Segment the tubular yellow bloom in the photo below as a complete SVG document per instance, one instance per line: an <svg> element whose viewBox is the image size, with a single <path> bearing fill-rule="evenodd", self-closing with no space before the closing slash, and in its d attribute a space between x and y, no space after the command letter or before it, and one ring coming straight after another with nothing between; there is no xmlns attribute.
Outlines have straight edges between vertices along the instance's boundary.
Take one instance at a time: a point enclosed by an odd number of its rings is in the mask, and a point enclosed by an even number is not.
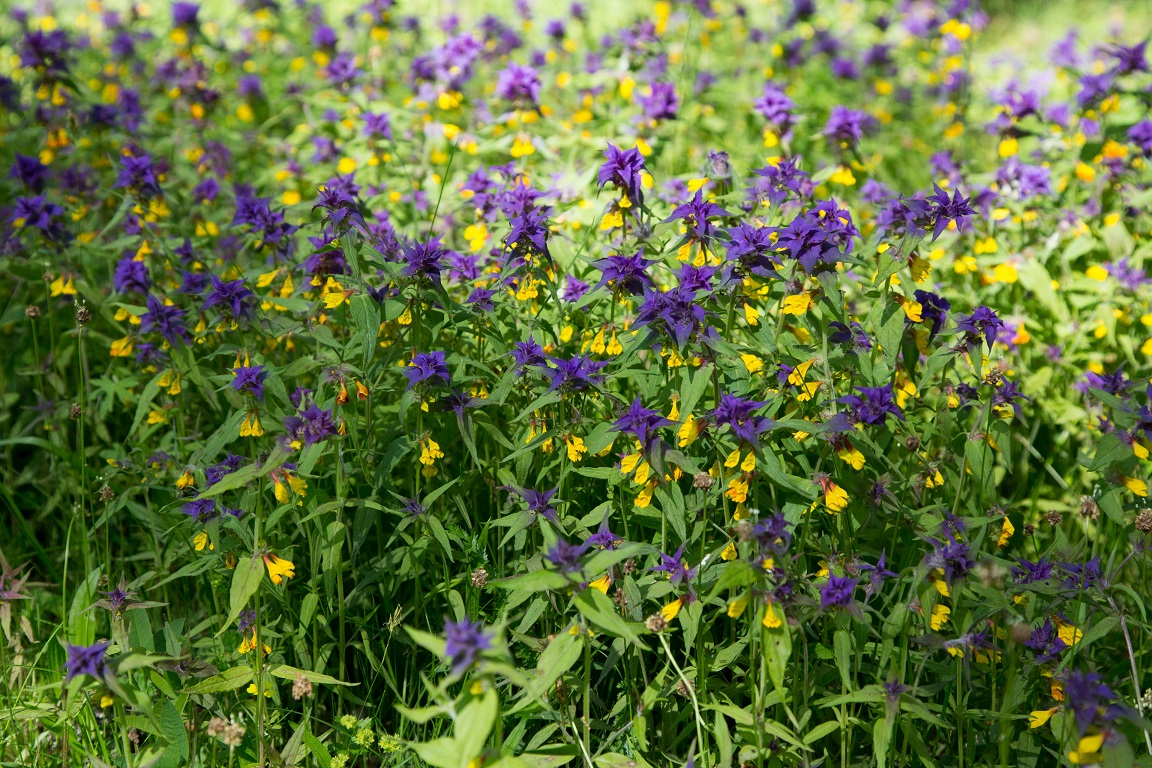
<svg viewBox="0 0 1152 768"><path fill-rule="evenodd" d="M602 594L606 594L608 589L612 582L611 576L607 573L599 578L589 583L589 587L599 590Z"/></svg>
<svg viewBox="0 0 1152 768"><path fill-rule="evenodd" d="M677 616L683 603L682 598L678 598L664 606L661 610L661 614L666 621L671 621Z"/></svg>
<svg viewBox="0 0 1152 768"><path fill-rule="evenodd" d="M1006 516L1003 521L1002 528L997 543L998 548L1002 549L1007 546L1011 537L1015 530L1013 525Z"/></svg>
<svg viewBox="0 0 1152 768"><path fill-rule="evenodd" d="M1054 707L1049 709L1032 711L1029 718L1029 728L1033 729L1041 727L1049 721L1049 720L1058 709L1058 707Z"/></svg>
<svg viewBox="0 0 1152 768"><path fill-rule="evenodd" d="M766 606L764 616L762 620L762 625L768 629L775 629L780 628L783 624L782 614L771 599L769 599Z"/></svg>
<svg viewBox="0 0 1152 768"><path fill-rule="evenodd" d="M730 561L736 559L738 553L734 542L730 541L722 552L721 556L723 561Z"/></svg>
<svg viewBox="0 0 1152 768"><path fill-rule="evenodd" d="M727 615L731 618L739 618L744 612L748 603L749 599L746 595L735 599L729 603L727 610Z"/></svg>
<svg viewBox="0 0 1152 768"><path fill-rule="evenodd" d="M194 478L191 472L191 470L186 468L183 473L177 481L176 484L176 488L182 490L194 484Z"/></svg>
<svg viewBox="0 0 1152 768"><path fill-rule="evenodd" d="M587 451L587 449L582 438L574 435L570 435L565 438L565 442L567 447L567 454L570 461L579 462Z"/></svg>
<svg viewBox="0 0 1152 768"><path fill-rule="evenodd" d="M930 624L932 631L939 631L948 621L951 612L949 607L939 603L933 606L931 614Z"/></svg>
<svg viewBox="0 0 1152 768"><path fill-rule="evenodd" d="M267 553L262 556L265 563L271 580L276 585L283 583L284 579L294 577L294 563L270 553Z"/></svg>

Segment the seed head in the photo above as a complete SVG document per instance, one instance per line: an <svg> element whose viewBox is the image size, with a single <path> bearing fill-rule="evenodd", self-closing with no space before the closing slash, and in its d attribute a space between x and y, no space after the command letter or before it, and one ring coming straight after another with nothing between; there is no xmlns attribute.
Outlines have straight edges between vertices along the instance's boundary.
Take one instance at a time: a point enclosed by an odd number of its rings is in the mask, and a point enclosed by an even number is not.
<svg viewBox="0 0 1152 768"><path fill-rule="evenodd" d="M1149 533L1152 529L1152 510L1142 510L1137 516L1134 524L1137 530L1142 533Z"/></svg>
<svg viewBox="0 0 1152 768"><path fill-rule="evenodd" d="M41 311L39 307L35 305L28 305L25 310L25 314L27 318L32 319L36 319L40 317Z"/></svg>
<svg viewBox="0 0 1152 768"><path fill-rule="evenodd" d="M661 633L667 628L668 622L661 613L655 613L648 617L645 624L648 629L654 633Z"/></svg>
<svg viewBox="0 0 1152 768"><path fill-rule="evenodd" d="M489 574L484 568L480 567L473 571L471 575L471 582L472 586L481 589L485 587L487 583Z"/></svg>

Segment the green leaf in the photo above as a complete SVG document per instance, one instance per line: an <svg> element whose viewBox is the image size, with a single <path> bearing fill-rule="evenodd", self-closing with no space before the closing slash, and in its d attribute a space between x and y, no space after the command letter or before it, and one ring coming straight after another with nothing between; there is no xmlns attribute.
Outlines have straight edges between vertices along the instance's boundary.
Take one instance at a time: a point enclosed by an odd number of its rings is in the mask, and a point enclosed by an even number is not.
<svg viewBox="0 0 1152 768"><path fill-rule="evenodd" d="M583 635L574 635L569 632L563 631L555 636L538 658L535 674L529 677L529 683L520 702L507 713L512 714L521 710L530 704L546 696L557 680L579 660L583 647Z"/></svg>
<svg viewBox="0 0 1152 768"><path fill-rule="evenodd" d="M1106 433L1098 441L1095 453L1091 461L1087 465L1089 470L1099 472L1133 455L1133 451L1130 445L1126 443L1115 433Z"/></svg>
<svg viewBox="0 0 1152 768"><path fill-rule="evenodd" d="M635 622L627 621L617 613L613 601L597 589L591 588L582 591L575 598L576 607L586 619L610 635L623 638L636 645L641 646L639 635L648 632L645 627Z"/></svg>
<svg viewBox="0 0 1152 768"><path fill-rule="evenodd" d="M355 337L359 343L361 353L366 367L371 360L374 354L377 335L380 324L378 304L369 296L364 294L357 294L352 297L349 302L355 330Z"/></svg>
<svg viewBox="0 0 1152 768"><path fill-rule="evenodd" d="M783 690L787 665L792 649L792 642L789 628L786 622L782 626L772 629L764 628L763 633L763 650L767 664L770 679L777 690Z"/></svg>
<svg viewBox="0 0 1152 768"><path fill-rule="evenodd" d="M834 636L834 650L837 668L839 672L842 684L848 690L852 689L851 679L852 663L851 638L846 630L837 630Z"/></svg>
<svg viewBox="0 0 1152 768"><path fill-rule="evenodd" d="M353 687L359 683L344 682L325 674L286 665L278 665L268 669L269 673L275 677L287 680L295 680L298 676L302 677L311 682L329 685L339 685Z"/></svg>
<svg viewBox="0 0 1152 768"><path fill-rule="evenodd" d="M873 727L873 752L879 768L886 768L888 751L891 741L894 722L886 716L882 716L875 723Z"/></svg>
<svg viewBox="0 0 1152 768"><path fill-rule="evenodd" d="M489 586L515 591L531 593L562 589L572 584L565 576L557 572L540 569L529 573L489 582Z"/></svg>
<svg viewBox="0 0 1152 768"><path fill-rule="evenodd" d="M100 574L100 569L93 569L84 581L79 583L73 595L68 614L68 620L67 624L69 641L76 645L92 645L95 641L97 622L96 613L87 610L95 601L95 590Z"/></svg>
<svg viewBox="0 0 1152 768"><path fill-rule="evenodd" d="M468 768L472 760L480 755L495 723L499 708L499 699L494 686L488 685L479 697L471 697L464 706L457 716L454 737L458 751L457 768Z"/></svg>
<svg viewBox="0 0 1152 768"><path fill-rule="evenodd" d="M230 607L228 616L216 636L220 636L225 631L231 628L251 597L256 593L264 577L264 568L262 559L253 553L253 556L241 559L237 564L233 577L230 592Z"/></svg>
<svg viewBox="0 0 1152 768"><path fill-rule="evenodd" d="M252 668L248 666L238 666L226 670L219 674L202 680L184 689L181 695L206 694L218 693L237 689L248 683L255 676Z"/></svg>
<svg viewBox="0 0 1152 768"><path fill-rule="evenodd" d="M331 756L322 742L305 727L303 734L303 741L316 761L320 768L331 768Z"/></svg>

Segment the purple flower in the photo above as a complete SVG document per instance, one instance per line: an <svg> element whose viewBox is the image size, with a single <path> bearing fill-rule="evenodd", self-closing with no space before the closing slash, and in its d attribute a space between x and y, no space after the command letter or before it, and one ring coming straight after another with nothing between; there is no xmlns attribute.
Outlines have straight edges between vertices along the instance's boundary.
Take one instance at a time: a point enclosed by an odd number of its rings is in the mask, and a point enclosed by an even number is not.
<svg viewBox="0 0 1152 768"><path fill-rule="evenodd" d="M17 197L9 219L17 228L32 228L39 229L48 240L63 241L69 239L69 234L62 221L64 210L61 206L48 201L45 195Z"/></svg>
<svg viewBox="0 0 1152 768"><path fill-rule="evenodd" d="M613 429L634 435L640 443L644 452L648 452L654 449L660 442L660 438L656 431L660 428L672 425L675 423L663 417L659 411L642 407L640 396L637 396L629 408L614 422Z"/></svg>
<svg viewBox="0 0 1152 768"><path fill-rule="evenodd" d="M669 82L656 81L651 84L651 93L647 95L639 94L636 99L648 119L654 121L675 119L679 106L679 100L674 86Z"/></svg>
<svg viewBox="0 0 1152 768"><path fill-rule="evenodd" d="M113 275L113 284L114 290L120 293L134 292L146 295L151 283L146 263L135 259L134 255L128 254L118 262Z"/></svg>
<svg viewBox="0 0 1152 768"><path fill-rule="evenodd" d="M688 566L686 561L682 559L684 548L682 544L674 555L670 556L664 553L660 553L661 561L657 566L652 567L650 571L666 573L673 585L678 585L683 582L689 581L696 576L697 570Z"/></svg>
<svg viewBox="0 0 1152 768"><path fill-rule="evenodd" d="M427 242L421 243L403 243L403 260L405 264L403 271L404 276L436 284L440 284L440 274L443 268L441 260L448 253L441 245L439 238L433 238Z"/></svg>
<svg viewBox="0 0 1152 768"><path fill-rule="evenodd" d="M647 268L656 262L643 259L643 248L631 256L621 254L611 255L592 264L603 273L596 289L611 283L614 290L626 292L633 295L637 295L643 292L645 288L653 288L653 283L651 279L646 273Z"/></svg>
<svg viewBox="0 0 1152 768"><path fill-rule="evenodd" d="M550 356L547 357L556 367L547 367L539 366L551 379L549 391L572 391L600 385L605 377L599 372L608 365L608 361L593 361L588 357L577 355L567 360Z"/></svg>
<svg viewBox="0 0 1152 768"><path fill-rule="evenodd" d="M16 152L14 163L9 173L9 177L18 180L25 188L34 193L42 192L48 178L48 166L42 164L37 157L26 156Z"/></svg>
<svg viewBox="0 0 1152 768"><path fill-rule="evenodd" d="M592 534L585 542L585 546L598 549L615 550L624 540L609 530L609 517L606 512L603 518L596 533Z"/></svg>
<svg viewBox="0 0 1152 768"><path fill-rule="evenodd" d="M665 223L683 219L690 237L706 246L710 245L716 238L716 230L708 219L714 217L730 217L734 215L717 205L704 200L702 196L702 190L698 189L692 199L688 202L677 206Z"/></svg>
<svg viewBox="0 0 1152 768"><path fill-rule="evenodd" d="M1057 630L1050 618L1046 618L1045 623L1033 631L1024 646L1037 653L1033 661L1037 664L1043 664L1058 658L1063 651L1067 648L1067 644L1060 638Z"/></svg>
<svg viewBox="0 0 1152 768"><path fill-rule="evenodd" d="M486 288L475 288L469 294L465 300L465 304L473 305L478 309L482 311L491 312L495 310L495 305L492 299L496 292Z"/></svg>
<svg viewBox="0 0 1152 768"><path fill-rule="evenodd" d="M762 277L772 277L776 275L776 267L782 263L776 253L776 246L772 239L775 229L767 227L756 227L746 223L742 223L727 231L729 237L726 256L727 260L724 269L724 280L734 279L741 280L750 274Z"/></svg>
<svg viewBox="0 0 1152 768"><path fill-rule="evenodd" d="M206 499L197 499L186 502L183 506L182 511L191 518L193 522L206 522L216 516L216 503L214 499L208 498Z"/></svg>
<svg viewBox="0 0 1152 768"><path fill-rule="evenodd" d="M873 118L866 113L849 109L841 105L836 105L832 109L823 133L834 141L850 149L855 147L863 136L865 130L873 124Z"/></svg>
<svg viewBox="0 0 1152 768"><path fill-rule="evenodd" d="M737 396L725 393L721 395L720 403L712 415L718 425L728 425L735 436L746 443L753 445L758 445L758 435L772 427L772 421L766 417L754 416L752 412L764 406L764 402L745 400Z"/></svg>
<svg viewBox="0 0 1152 768"><path fill-rule="evenodd" d="M1144 155L1152 155L1152 120L1143 120L1131 126L1127 133L1128 140L1138 147Z"/></svg>
<svg viewBox="0 0 1152 768"><path fill-rule="evenodd" d="M1072 669L1067 675L1064 681L1064 690L1066 705L1073 711L1080 736L1083 736L1094 723L1109 723L1126 713L1126 707L1116 702L1116 694L1102 682L1103 678L1099 673L1087 673Z"/></svg>
<svg viewBox="0 0 1152 768"><path fill-rule="evenodd" d="M542 367L546 365L546 357L542 347L531 338L523 342L516 342L511 353L514 363L514 370L518 371L529 366Z"/></svg>
<svg viewBox="0 0 1152 768"><path fill-rule="evenodd" d="M564 284L558 292L558 297L563 301L573 303L578 301L589 291L589 285L569 274L565 276Z"/></svg>
<svg viewBox="0 0 1152 768"><path fill-rule="evenodd" d="M285 420L284 425L290 439L303 442L304 446L309 446L339 434L332 418L332 411L321 409L313 402L309 407L299 414L290 417Z"/></svg>
<svg viewBox="0 0 1152 768"><path fill-rule="evenodd" d="M68 645L65 666L66 672L65 683L80 675L88 675L99 680L104 678L106 670L105 653L111 642L101 641L89 646Z"/></svg>
<svg viewBox="0 0 1152 768"><path fill-rule="evenodd" d="M885 553L883 551L876 565L862 564L859 568L860 571L869 574L869 581L865 586L865 593L866 597L871 597L882 585L884 580L890 578L896 578L898 574L886 569L885 564Z"/></svg>
<svg viewBox="0 0 1152 768"><path fill-rule="evenodd" d="M643 206L643 193L641 175L645 168L644 156L635 147L624 151L610 143L604 153L606 160L600 167L598 173L598 182L601 189L609 183L623 193L626 198L637 205Z"/></svg>
<svg viewBox="0 0 1152 768"><path fill-rule="evenodd" d="M229 452L223 461L217 464L208 466L205 471L207 486L210 487L220 481L226 475L237 471L247 463L247 459Z"/></svg>
<svg viewBox="0 0 1152 768"><path fill-rule="evenodd" d="M830 574L828 582L820 589L821 610L828 610L836 608L849 609L853 604L853 595L858 583L856 579Z"/></svg>
<svg viewBox="0 0 1152 768"><path fill-rule="evenodd" d="M225 281L212 274L211 279L212 288L201 310L205 311L211 307L217 306L229 312L232 318L237 320L251 315L251 308L247 300L254 295L252 291L246 287L244 277L233 281Z"/></svg>
<svg viewBox="0 0 1152 768"><path fill-rule="evenodd" d="M958 232L962 232L965 225L965 219L970 216L975 215L976 211L970 205L971 198L962 198L959 189L955 190L951 198L938 185L934 184L935 194L925 199L931 208L929 214L932 220L933 242L946 229L949 223L954 221Z"/></svg>
<svg viewBox="0 0 1152 768"><path fill-rule="evenodd" d="M445 652L451 663L453 675L462 675L477 659L480 653L493 647L491 635L485 631L481 622L472 622L466 616L461 622L446 621L444 627L446 639Z"/></svg>
<svg viewBox="0 0 1152 768"><path fill-rule="evenodd" d="M559 523L557 510L551 505L551 501L559 489L555 488L543 492L535 490L513 486L513 489L528 506L528 510L531 514L542 516L553 523Z"/></svg>
<svg viewBox="0 0 1152 768"><path fill-rule="evenodd" d="M445 354L441 351L435 351L428 353L419 353L415 355L410 365L404 369L404 373L408 379L408 389L420 384L426 384L435 378L441 379L445 386L450 384L451 377L445 359Z"/></svg>
<svg viewBox="0 0 1152 768"><path fill-rule="evenodd" d="M546 559L555 566L562 573L575 573L581 570L580 559L588 548L588 544L576 545L570 544L560 537L547 554Z"/></svg>
<svg viewBox="0 0 1152 768"><path fill-rule="evenodd" d="M182 341L190 341L192 336L181 320L187 312L174 305L166 305L153 295L149 295L146 300L147 311L141 316L141 330L145 332L158 331L170 344L175 345Z"/></svg>
<svg viewBox="0 0 1152 768"><path fill-rule="evenodd" d="M915 301L921 304L922 308L921 316L922 322L931 324L929 342L942 329L946 321L947 313L951 308L950 302L943 297L928 291L916 290L914 295Z"/></svg>
<svg viewBox="0 0 1152 768"><path fill-rule="evenodd" d="M663 293L653 290L645 291L644 300L637 313L635 324L637 328L657 324L672 341L678 350L682 350L691 339L704 325L706 318L705 309L696 302L695 293L681 286L673 290Z"/></svg>
<svg viewBox="0 0 1152 768"><path fill-rule="evenodd" d="M993 310L985 306L980 306L970 315L958 317L957 330L965 334L963 344L973 350L980 345L981 336L990 350L997 335L1004 325Z"/></svg>
<svg viewBox="0 0 1152 768"><path fill-rule="evenodd" d="M172 13L173 25L177 27L195 27L198 23L199 6L193 3L185 2L175 2L172 6Z"/></svg>
<svg viewBox="0 0 1152 768"><path fill-rule="evenodd" d="M264 381L268 375L262 364L254 366L244 366L231 369L234 374L233 387L236 392L248 392L261 402L264 402Z"/></svg>
<svg viewBox="0 0 1152 768"><path fill-rule="evenodd" d="M852 321L851 327L836 320L829 324L829 329L834 331L828 335L829 342L847 347L849 352L868 350L872 349L872 341L868 336L862 325L856 321Z"/></svg>
<svg viewBox="0 0 1152 768"><path fill-rule="evenodd" d="M500 73L496 84L495 93L497 97L526 107L534 107L538 104L541 84L538 72L531 67L521 65L515 62L509 62L508 66Z"/></svg>
<svg viewBox="0 0 1152 768"><path fill-rule="evenodd" d="M139 156L127 155L121 155L121 167L113 188L125 188L138 197L148 199L161 195L161 191L152 159L149 155L144 154Z"/></svg>
<svg viewBox="0 0 1152 768"><path fill-rule="evenodd" d="M364 123L363 132L366 137L371 138L382 138L391 141L393 138L391 129L390 116L388 113L374 113L368 112L363 115Z"/></svg>
<svg viewBox="0 0 1152 768"><path fill-rule="evenodd" d="M945 580L950 586L955 580L967 574L974 562L969 553L968 545L957 540L951 532L945 530L944 534L945 542L930 536L927 540L933 545L933 550L924 558L924 565L931 570L943 570Z"/></svg>
<svg viewBox="0 0 1152 768"><path fill-rule="evenodd" d="M854 239L861 235L854 225L849 211L838 206L833 199L819 202L813 209L799 215L779 231L776 247L787 251L789 256L798 261L808 274L812 274L818 263L834 263L843 255L851 252Z"/></svg>
<svg viewBox="0 0 1152 768"><path fill-rule="evenodd" d="M887 415L892 414L901 420L905 418L899 407L894 403L892 385L888 384L881 387L866 387L858 386L854 389L859 391L860 395L849 395L839 398L838 402L848 405L852 408L852 418L854 422L858 422L871 426L882 425L886 423Z"/></svg>
<svg viewBox="0 0 1152 768"><path fill-rule="evenodd" d="M769 123L773 124L783 133L787 133L794 122L792 111L795 107L793 100L781 89L771 82L766 82L764 88L763 95L753 103L753 108Z"/></svg>

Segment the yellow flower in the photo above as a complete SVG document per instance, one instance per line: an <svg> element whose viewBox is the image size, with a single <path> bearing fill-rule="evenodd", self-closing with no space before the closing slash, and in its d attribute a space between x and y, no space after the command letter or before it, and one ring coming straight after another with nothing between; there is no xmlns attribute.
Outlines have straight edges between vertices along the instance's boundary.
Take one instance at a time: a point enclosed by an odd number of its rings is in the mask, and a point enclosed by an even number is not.
<svg viewBox="0 0 1152 768"><path fill-rule="evenodd" d="M207 533L202 531L195 536L193 540L195 551L203 551L206 545L210 550L214 550L214 545L209 540Z"/></svg>
<svg viewBox="0 0 1152 768"><path fill-rule="evenodd" d="M1144 481L1139 479L1121 475L1121 483L1137 496L1146 497L1148 493L1147 485Z"/></svg>
<svg viewBox="0 0 1152 768"><path fill-rule="evenodd" d="M253 695L257 695L257 688L255 683L251 683L246 689L249 694ZM270 686L265 686L264 693L264 697L272 697L272 690Z"/></svg>
<svg viewBox="0 0 1152 768"><path fill-rule="evenodd" d="M656 486L656 481L653 480L639 493L634 503L637 508L646 508L650 505L653 493Z"/></svg>
<svg viewBox="0 0 1152 768"><path fill-rule="evenodd" d="M740 449L738 448L730 453L726 458L724 464L724 468L734 468L740 463Z"/></svg>
<svg viewBox="0 0 1152 768"><path fill-rule="evenodd" d="M678 446L683 448L696 440L702 432L702 430L691 413L689 413L682 424L677 431L677 435L679 439Z"/></svg>
<svg viewBox="0 0 1152 768"><path fill-rule="evenodd" d="M725 492L729 499L739 503L746 501L749 490L748 482L746 477L742 475L737 475L731 479Z"/></svg>
<svg viewBox="0 0 1152 768"><path fill-rule="evenodd" d="M917 254L913 254L910 263L910 268L914 282L918 284L924 283L931 275L932 265Z"/></svg>
<svg viewBox="0 0 1152 768"><path fill-rule="evenodd" d="M437 443L429 437L425 437L420 439L421 454L419 458L420 463L428 467L434 464L436 459L443 458L444 454Z"/></svg>
<svg viewBox="0 0 1152 768"><path fill-rule="evenodd" d="M734 542L730 541L723 550L721 556L722 560L727 561L735 560L738 555L737 550Z"/></svg>
<svg viewBox="0 0 1152 768"><path fill-rule="evenodd" d="M762 370L764 366L763 360L755 355L747 353L741 355L741 359L750 374L756 373Z"/></svg>
<svg viewBox="0 0 1152 768"><path fill-rule="evenodd" d="M650 476L651 468L648 462L644 460L637 468L633 478L635 485L644 485Z"/></svg>
<svg viewBox="0 0 1152 768"><path fill-rule="evenodd" d="M762 620L762 625L768 629L776 629L783 626L783 622L781 613L777 608L773 601L769 599L766 607L764 616Z"/></svg>
<svg viewBox="0 0 1152 768"><path fill-rule="evenodd" d="M564 439L567 446L567 454L570 461L575 462L579 462L584 454L587 453L587 449L582 438L574 435L570 435Z"/></svg>
<svg viewBox="0 0 1152 768"><path fill-rule="evenodd" d="M947 623L950 615L950 608L942 604L937 603L932 609L930 621L930 626L933 631L939 631L943 625Z"/></svg>
<svg viewBox="0 0 1152 768"><path fill-rule="evenodd" d="M810 294L806 292L789 296L784 299L782 310L782 314L800 315L805 313L813 304Z"/></svg>
<svg viewBox="0 0 1152 768"><path fill-rule="evenodd" d="M760 312L747 303L744 303L744 311L746 320L750 326L754 326L758 325Z"/></svg>
<svg viewBox="0 0 1152 768"><path fill-rule="evenodd" d="M1002 549L1007 546L1011 537L1015 530L1014 527L1006 515L1005 516L997 543L998 548Z"/></svg>
<svg viewBox="0 0 1152 768"><path fill-rule="evenodd" d="M727 610L727 615L731 618L739 618L745 610L749 600L749 598L745 595L738 598L729 603Z"/></svg>
<svg viewBox="0 0 1152 768"><path fill-rule="evenodd" d="M1076 750L1071 751L1068 755L1069 761L1075 764L1084 764L1100 762L1101 758L1100 751L1103 745L1104 734L1092 734L1081 737Z"/></svg>
<svg viewBox="0 0 1152 768"><path fill-rule="evenodd" d="M849 464L855 470L860 470L865 464L865 458L859 450L850 445L838 451L836 455L842 460Z"/></svg>
<svg viewBox="0 0 1152 768"><path fill-rule="evenodd" d="M53 297L64 295L72 296L78 294L74 282L74 276L69 273L63 273L50 283L50 295Z"/></svg>
<svg viewBox="0 0 1152 768"><path fill-rule="evenodd" d="M677 616L683 604L682 598L678 598L664 606L661 610L661 614L666 621L671 621Z"/></svg>
<svg viewBox="0 0 1152 768"><path fill-rule="evenodd" d="M1032 711L1029 718L1029 728L1033 729L1041 727L1048 722L1051 717L1058 710L1058 706L1049 709Z"/></svg>
<svg viewBox="0 0 1152 768"><path fill-rule="evenodd" d="M1068 646L1074 645L1082 639L1083 633L1071 623L1065 621L1059 617L1055 617L1054 621L1058 629L1058 637Z"/></svg>
<svg viewBox="0 0 1152 768"><path fill-rule="evenodd" d="M750 450L744 460L741 462L740 467L743 472L748 473L753 472L756 467L756 459L754 451Z"/></svg>
<svg viewBox="0 0 1152 768"><path fill-rule="evenodd" d="M181 476L176 483L176 487L181 490L193 485L194 485L194 478L191 472L191 470L186 468Z"/></svg>
<svg viewBox="0 0 1152 768"><path fill-rule="evenodd" d="M269 576L273 584L279 585L287 578L292 578L294 575L294 563L270 553L263 554L264 561L268 570Z"/></svg>
<svg viewBox="0 0 1152 768"><path fill-rule="evenodd" d="M632 473L636 468L640 461L641 457L641 453L634 453L624 456L621 462L621 472L626 475Z"/></svg>
<svg viewBox="0 0 1152 768"><path fill-rule="evenodd" d="M612 582L611 576L607 573L599 578L589 583L589 587L599 590L605 595Z"/></svg>
<svg viewBox="0 0 1152 768"><path fill-rule="evenodd" d="M929 577L940 595L944 597L950 597L950 590L949 586L944 578L943 570L937 569L931 573Z"/></svg>

